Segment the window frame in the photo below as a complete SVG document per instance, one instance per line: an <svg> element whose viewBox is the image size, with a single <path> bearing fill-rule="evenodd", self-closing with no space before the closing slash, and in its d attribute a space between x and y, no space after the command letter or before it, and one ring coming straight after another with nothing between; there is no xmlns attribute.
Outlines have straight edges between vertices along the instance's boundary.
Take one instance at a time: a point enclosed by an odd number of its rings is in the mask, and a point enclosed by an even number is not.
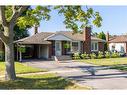
<svg viewBox="0 0 127 95"><path fill-rule="evenodd" d="M98 51L98 42L97 42L93 41L95 42L91 42L91 51ZM96 46L97 44L97 48ZM93 47L92 48L92 46L93 46Z"/></svg>
<svg viewBox="0 0 127 95"><path fill-rule="evenodd" d="M80 41L71 41L70 45L71 43L71 52L74 52L72 48L72 43L75 42L73 43L77 42L78 44L78 49L79 50L75 51L80 53Z"/></svg>

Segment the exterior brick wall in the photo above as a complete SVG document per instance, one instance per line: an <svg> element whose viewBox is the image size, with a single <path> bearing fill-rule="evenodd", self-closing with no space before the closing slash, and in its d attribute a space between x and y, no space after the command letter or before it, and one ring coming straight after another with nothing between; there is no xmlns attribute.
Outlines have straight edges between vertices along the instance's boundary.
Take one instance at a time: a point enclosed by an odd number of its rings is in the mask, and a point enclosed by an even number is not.
<svg viewBox="0 0 127 95"><path fill-rule="evenodd" d="M52 43L48 45L49 53L49 58L50 58L55 55L55 41L49 41Z"/></svg>
<svg viewBox="0 0 127 95"><path fill-rule="evenodd" d="M62 55L66 55L66 49L64 47L64 43L65 45L66 41L62 41Z"/></svg>
<svg viewBox="0 0 127 95"><path fill-rule="evenodd" d="M102 52L104 52L104 43L102 42L98 42L98 50Z"/></svg>
<svg viewBox="0 0 127 95"><path fill-rule="evenodd" d="M52 44L50 44L48 45L49 53L49 58L51 58L52 54Z"/></svg>

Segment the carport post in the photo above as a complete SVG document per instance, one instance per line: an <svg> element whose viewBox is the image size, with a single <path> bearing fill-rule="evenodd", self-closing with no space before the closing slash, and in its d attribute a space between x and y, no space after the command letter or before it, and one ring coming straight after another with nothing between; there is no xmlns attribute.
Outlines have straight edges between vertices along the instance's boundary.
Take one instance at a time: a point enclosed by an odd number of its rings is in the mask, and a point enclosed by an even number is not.
<svg viewBox="0 0 127 95"><path fill-rule="evenodd" d="M22 52L20 50L20 60L18 61L22 62Z"/></svg>

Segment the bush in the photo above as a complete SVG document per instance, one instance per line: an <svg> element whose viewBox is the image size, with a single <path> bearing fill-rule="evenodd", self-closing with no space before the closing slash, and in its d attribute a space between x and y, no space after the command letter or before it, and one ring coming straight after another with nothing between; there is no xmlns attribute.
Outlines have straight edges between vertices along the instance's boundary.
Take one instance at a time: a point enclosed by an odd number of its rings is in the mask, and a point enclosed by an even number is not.
<svg viewBox="0 0 127 95"><path fill-rule="evenodd" d="M73 59L77 60L75 59L80 59L80 54L78 53L74 53L73 58Z"/></svg>
<svg viewBox="0 0 127 95"><path fill-rule="evenodd" d="M108 58L110 58L111 57L110 52L106 51L105 53L105 57Z"/></svg>
<svg viewBox="0 0 127 95"><path fill-rule="evenodd" d="M88 59L89 55L85 53L83 54L81 54L82 59Z"/></svg>
<svg viewBox="0 0 127 95"><path fill-rule="evenodd" d="M96 58L96 54L95 53L91 53L90 56L91 59L95 59Z"/></svg>
<svg viewBox="0 0 127 95"><path fill-rule="evenodd" d="M103 52L99 51L98 54L98 58L100 59L104 57Z"/></svg>
<svg viewBox="0 0 127 95"><path fill-rule="evenodd" d="M113 58L121 57L120 56L120 54L115 52L113 52L111 56Z"/></svg>

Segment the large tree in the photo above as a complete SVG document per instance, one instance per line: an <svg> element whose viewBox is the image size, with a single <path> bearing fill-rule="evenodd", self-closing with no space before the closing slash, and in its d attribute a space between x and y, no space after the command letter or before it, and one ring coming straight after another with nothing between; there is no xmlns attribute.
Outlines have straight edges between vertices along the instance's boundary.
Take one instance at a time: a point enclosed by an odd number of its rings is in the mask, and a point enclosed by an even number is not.
<svg viewBox="0 0 127 95"><path fill-rule="evenodd" d="M14 37L14 29L15 25L17 25L21 28L25 28L28 26L33 27L31 26L38 25L39 25L40 21L43 20L49 20L50 16L49 13L50 11L55 9L58 10L58 13L63 15L65 17L64 22L66 26L66 28L70 28L71 29L75 32L78 32L82 30L85 26L90 25L89 23L92 21L92 23L98 27L102 26L101 25L102 18L100 17L99 12L94 12L92 8L77 6L54 6L56 7L42 6L33 7L27 6L0 6L0 24L2 27L2 29L0 29L4 31L0 31L0 37L5 46L5 59L6 71L5 78L8 80L12 80L16 79L15 69L14 62L14 43L13 45ZM25 11L27 11L26 15L22 15L22 13ZM83 9L86 8L86 11ZM91 19L92 18L94 19Z"/></svg>

